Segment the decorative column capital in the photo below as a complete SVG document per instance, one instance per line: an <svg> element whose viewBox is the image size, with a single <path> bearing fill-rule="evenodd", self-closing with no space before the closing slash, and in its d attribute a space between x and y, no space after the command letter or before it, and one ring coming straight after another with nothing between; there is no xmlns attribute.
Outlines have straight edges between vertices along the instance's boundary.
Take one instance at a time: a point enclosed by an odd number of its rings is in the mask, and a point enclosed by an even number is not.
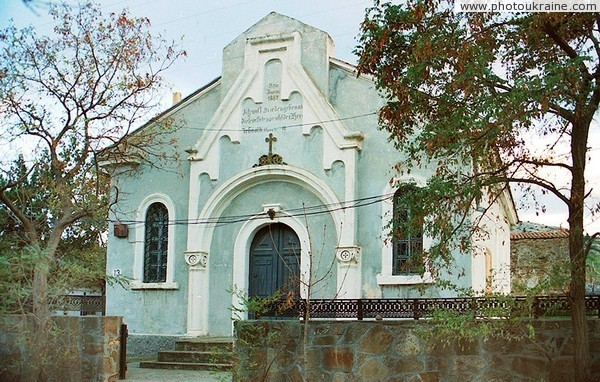
<svg viewBox="0 0 600 382"><path fill-rule="evenodd" d="M355 245L350 246L340 246L336 247L336 255L338 262L349 265L353 265L358 263L360 251L360 247Z"/></svg>
<svg viewBox="0 0 600 382"><path fill-rule="evenodd" d="M190 267L199 268L206 268L208 261L208 253L200 251L185 251L184 253L186 262Z"/></svg>

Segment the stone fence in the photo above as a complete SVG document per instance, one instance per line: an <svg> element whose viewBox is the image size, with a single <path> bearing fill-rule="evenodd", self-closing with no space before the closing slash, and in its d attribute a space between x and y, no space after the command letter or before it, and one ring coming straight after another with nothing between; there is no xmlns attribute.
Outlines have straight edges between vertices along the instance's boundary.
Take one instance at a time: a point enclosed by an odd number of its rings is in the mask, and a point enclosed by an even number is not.
<svg viewBox="0 0 600 382"><path fill-rule="evenodd" d="M95 316L76 317L70 316L56 316L51 318L55 325L48 337L50 341L44 349L43 369L48 381L73 382L108 382L117 381L119 376L120 332L123 317ZM6 382L23 381L24 367L29 360L29 355L32 350L30 344L33 328L33 320L26 320L21 316L2 316L0 323L0 381Z"/></svg>
<svg viewBox="0 0 600 382"><path fill-rule="evenodd" d="M310 321L304 334L304 322L290 321L240 321L236 323L236 341L234 367L235 380L242 381L390 381L554 381L573 381L573 346L571 324L570 320L537 320L532 323L535 330L535 338L516 341L481 339L471 342L451 341L445 346L440 343L425 342L418 334L428 323L405 321ZM600 320L589 319L589 327L594 377L600 379ZM308 346L302 346L305 339Z"/></svg>

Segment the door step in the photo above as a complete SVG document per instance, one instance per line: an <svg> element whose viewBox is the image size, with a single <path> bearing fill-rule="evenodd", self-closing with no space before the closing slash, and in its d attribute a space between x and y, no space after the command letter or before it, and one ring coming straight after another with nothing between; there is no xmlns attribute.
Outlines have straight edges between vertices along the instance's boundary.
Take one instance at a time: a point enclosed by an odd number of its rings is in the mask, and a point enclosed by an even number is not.
<svg viewBox="0 0 600 382"><path fill-rule="evenodd" d="M233 364L229 363L224 364L212 363L199 363L177 362L170 362L151 361L147 362L140 362L140 368L157 369L182 370L191 370L214 371L226 371L231 370Z"/></svg>
<svg viewBox="0 0 600 382"><path fill-rule="evenodd" d="M196 337L194 338L183 338L176 341L176 345L174 350L159 351L157 361L140 362L140 368L165 369L194 370L203 370L218 371L229 370L232 368L233 348L233 339L228 337Z"/></svg>

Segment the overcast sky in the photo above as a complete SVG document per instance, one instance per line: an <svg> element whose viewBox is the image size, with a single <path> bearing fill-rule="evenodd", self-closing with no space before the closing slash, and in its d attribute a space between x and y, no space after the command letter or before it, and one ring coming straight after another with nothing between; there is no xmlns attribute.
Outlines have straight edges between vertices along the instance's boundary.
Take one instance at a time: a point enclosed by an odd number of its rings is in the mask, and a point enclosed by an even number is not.
<svg viewBox="0 0 600 382"><path fill-rule="evenodd" d="M335 57L354 64L356 59L352 52L355 46L360 24L367 8L372 5L372 0L228 0L216 1L194 0L104 0L99 2L104 13L117 12L126 7L135 15L149 17L155 33L161 33L171 39L183 39L180 46L188 52L188 57L171 68L167 74L167 79L171 86L171 91L178 91L186 96L220 75L222 50L232 40L270 12L275 11L294 18L329 33L336 46ZM29 9L21 0L0 0L0 28L5 27L9 19L14 19L17 26L33 25L42 31L51 29L44 7ZM519 219L567 228L566 209L561 202L549 197L544 200L548 212L538 215L533 211L519 210ZM588 177L593 179L595 202L600 198L600 132L597 126L592 131L589 142L592 149L593 160L588 167ZM600 221L593 222L588 218L586 222L586 231L592 233L600 230Z"/></svg>

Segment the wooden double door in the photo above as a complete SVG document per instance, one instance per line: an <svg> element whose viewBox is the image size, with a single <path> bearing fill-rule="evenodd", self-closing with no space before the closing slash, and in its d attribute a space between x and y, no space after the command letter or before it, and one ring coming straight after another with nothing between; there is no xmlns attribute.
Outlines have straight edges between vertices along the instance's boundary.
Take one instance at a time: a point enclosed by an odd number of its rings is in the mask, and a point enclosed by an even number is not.
<svg viewBox="0 0 600 382"><path fill-rule="evenodd" d="M272 296L278 292L285 294L292 292L298 297L300 274L300 242L296 233L287 225L280 223L275 223L264 227L257 232L252 242L250 252L249 281L249 297L263 298Z"/></svg>

